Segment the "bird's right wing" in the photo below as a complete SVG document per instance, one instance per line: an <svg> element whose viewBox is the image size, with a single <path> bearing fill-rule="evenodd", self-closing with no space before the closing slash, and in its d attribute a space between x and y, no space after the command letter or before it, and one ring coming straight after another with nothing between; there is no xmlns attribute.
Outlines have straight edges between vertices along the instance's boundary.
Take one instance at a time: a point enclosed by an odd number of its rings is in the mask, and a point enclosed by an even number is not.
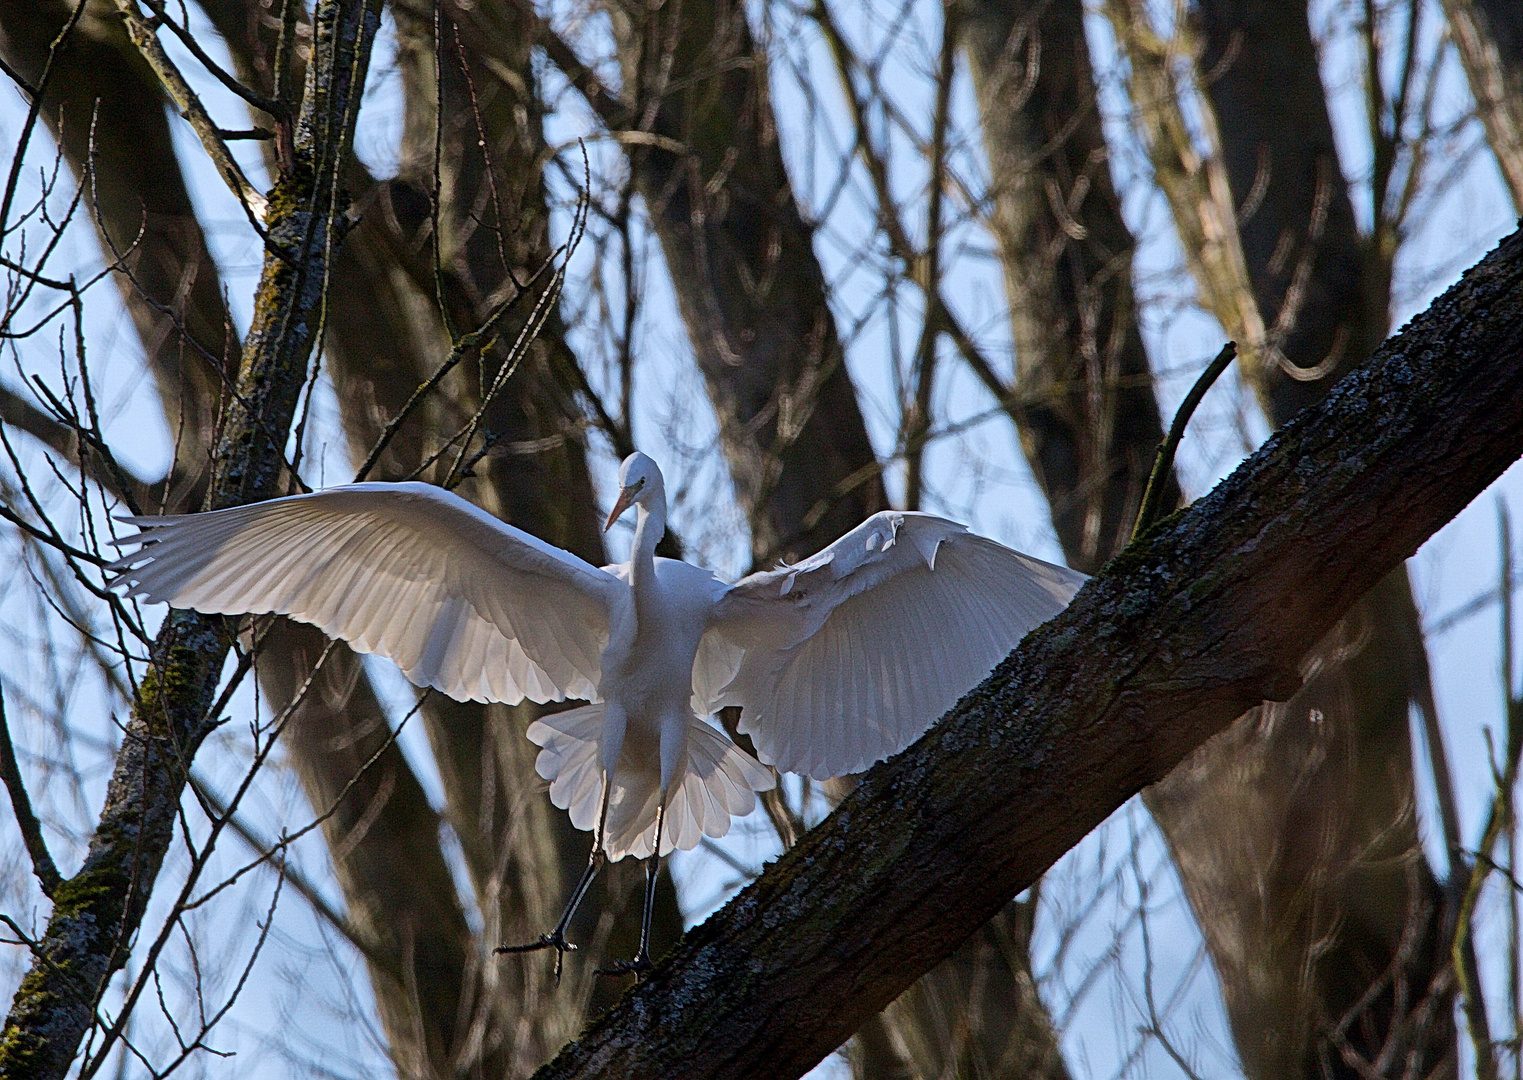
<svg viewBox="0 0 1523 1080"><path fill-rule="evenodd" d="M629 591L611 575L498 519L448 491L424 483L371 482L207 513L127 519L143 531L117 542L142 546L110 565L129 594L214 614L277 613L315 625L359 650L395 660L410 680L458 699L505 702L596 699L602 650Z"/></svg>
<svg viewBox="0 0 1523 1080"><path fill-rule="evenodd" d="M891 511L878 513L825 549L800 563L752 575L735 584L716 605L697 667L705 668L694 684L720 687L709 706L742 705L739 730L750 735L762 762L819 779L857 771L906 747L991 671L1030 630L1062 610L1086 578L1079 573L1035 559L968 532L963 526L927 514Z"/></svg>

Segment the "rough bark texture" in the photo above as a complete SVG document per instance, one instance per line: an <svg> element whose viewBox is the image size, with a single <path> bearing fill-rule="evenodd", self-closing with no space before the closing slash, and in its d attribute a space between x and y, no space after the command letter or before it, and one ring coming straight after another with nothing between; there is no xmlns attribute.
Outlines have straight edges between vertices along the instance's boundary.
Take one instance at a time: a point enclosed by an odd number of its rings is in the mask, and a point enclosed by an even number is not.
<svg viewBox="0 0 1523 1080"><path fill-rule="evenodd" d="M93 1016L95 998L125 958L168 845L190 760L215 719L207 716L229 645L224 619L172 611L154 644L151 669L141 682L86 861L80 871L58 890L39 956L19 987L0 1039L0 1073L8 1077L63 1077ZM285 247L290 263L268 254L237 380L238 394L214 453L208 507L230 506L275 494L284 470L282 451L317 330L329 256L343 230L336 169L349 151L372 43L381 18L379 1L322 0L315 12L313 54L291 167L272 189L267 222L272 241Z"/></svg>
<svg viewBox="0 0 1523 1080"><path fill-rule="evenodd" d="M620 53L637 120L657 137L630 145L636 182L660 242L695 353L719 417L722 444L739 499L751 524L755 564L809 555L888 504L829 308L824 277L784 169L769 97L766 60L751 37L743 5L729 0L688 0L665 9L626 4L613 12Z"/></svg>
<svg viewBox="0 0 1523 1080"><path fill-rule="evenodd" d="M1290 702L1254 711L1145 795L1170 847L1219 975L1243 1067L1254 1078L1354 1076L1367 1068L1452 1075L1457 1067L1440 889L1424 859L1417 829L1408 708L1428 662L1404 569L1352 609L1303 665L1307 684ZM1283 425L1362 361L1387 331L1391 252L1359 234L1339 162L1304 3L1205 0L1196 7L1206 91L1214 110L1230 197L1243 207L1238 233L1255 302L1267 328L1266 347L1252 351L1244 372L1272 425Z"/></svg>
<svg viewBox="0 0 1523 1080"><path fill-rule="evenodd" d="M1331 394L1278 434L1207 496L1162 523L1104 569L1063 614L1027 637L1013 655L910 750L872 769L832 816L709 921L689 933L653 976L538 1075L648 1077L797 1076L834 1048L845 1034L940 959L1114 809L1259 700L1288 698L1300 684L1299 661L1340 615L1523 454L1523 234L1514 234Z"/></svg>
<svg viewBox="0 0 1523 1080"><path fill-rule="evenodd" d="M1512 0L1443 0L1449 26L1491 146L1516 207L1523 209L1523 8Z"/></svg>

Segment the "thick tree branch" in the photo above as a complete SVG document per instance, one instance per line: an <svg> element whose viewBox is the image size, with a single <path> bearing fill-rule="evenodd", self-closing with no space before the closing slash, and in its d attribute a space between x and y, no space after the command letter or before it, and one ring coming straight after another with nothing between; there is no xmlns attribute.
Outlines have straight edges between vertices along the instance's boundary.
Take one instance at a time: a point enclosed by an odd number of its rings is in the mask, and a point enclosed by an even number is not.
<svg viewBox="0 0 1523 1080"><path fill-rule="evenodd" d="M960 942L1131 795L1169 772L1184 756L1259 700L1288 698L1299 685L1298 663L1341 614L1523 454L1523 238L1511 237L1355 373L1276 436L1211 493L1114 559L1062 615L1037 631L916 745L870 772L831 817L718 914L688 935L647 981L541 1073L540 1077L712 1077L801 1074Z"/></svg>

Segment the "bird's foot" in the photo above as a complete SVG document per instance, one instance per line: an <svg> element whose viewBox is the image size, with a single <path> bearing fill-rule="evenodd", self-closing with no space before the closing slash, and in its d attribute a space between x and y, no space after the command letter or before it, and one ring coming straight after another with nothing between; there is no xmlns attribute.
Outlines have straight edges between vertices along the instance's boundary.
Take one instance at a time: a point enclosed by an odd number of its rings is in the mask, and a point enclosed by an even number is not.
<svg viewBox="0 0 1523 1080"><path fill-rule="evenodd" d="M549 948L556 950L555 964L555 980L558 985L561 978L565 953L577 950L578 946L566 939L562 931L558 928L548 933L542 934L537 941L518 945L500 945L493 950L494 954L525 953L534 952Z"/></svg>
<svg viewBox="0 0 1523 1080"><path fill-rule="evenodd" d="M654 965L648 954L641 953L629 960L616 960L611 962L609 967L597 969L596 974L600 976L615 977L633 973L639 981L643 979L644 975L653 969Z"/></svg>

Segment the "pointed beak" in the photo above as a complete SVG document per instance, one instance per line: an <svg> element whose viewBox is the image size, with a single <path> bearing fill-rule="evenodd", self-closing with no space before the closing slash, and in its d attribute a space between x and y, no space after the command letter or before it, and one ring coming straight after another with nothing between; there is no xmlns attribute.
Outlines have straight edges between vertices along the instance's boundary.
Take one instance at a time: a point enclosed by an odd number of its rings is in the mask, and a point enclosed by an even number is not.
<svg viewBox="0 0 1523 1080"><path fill-rule="evenodd" d="M605 533L609 530L618 519L634 502L639 493L640 485L634 485L621 489L619 497L609 514L605 523Z"/></svg>

